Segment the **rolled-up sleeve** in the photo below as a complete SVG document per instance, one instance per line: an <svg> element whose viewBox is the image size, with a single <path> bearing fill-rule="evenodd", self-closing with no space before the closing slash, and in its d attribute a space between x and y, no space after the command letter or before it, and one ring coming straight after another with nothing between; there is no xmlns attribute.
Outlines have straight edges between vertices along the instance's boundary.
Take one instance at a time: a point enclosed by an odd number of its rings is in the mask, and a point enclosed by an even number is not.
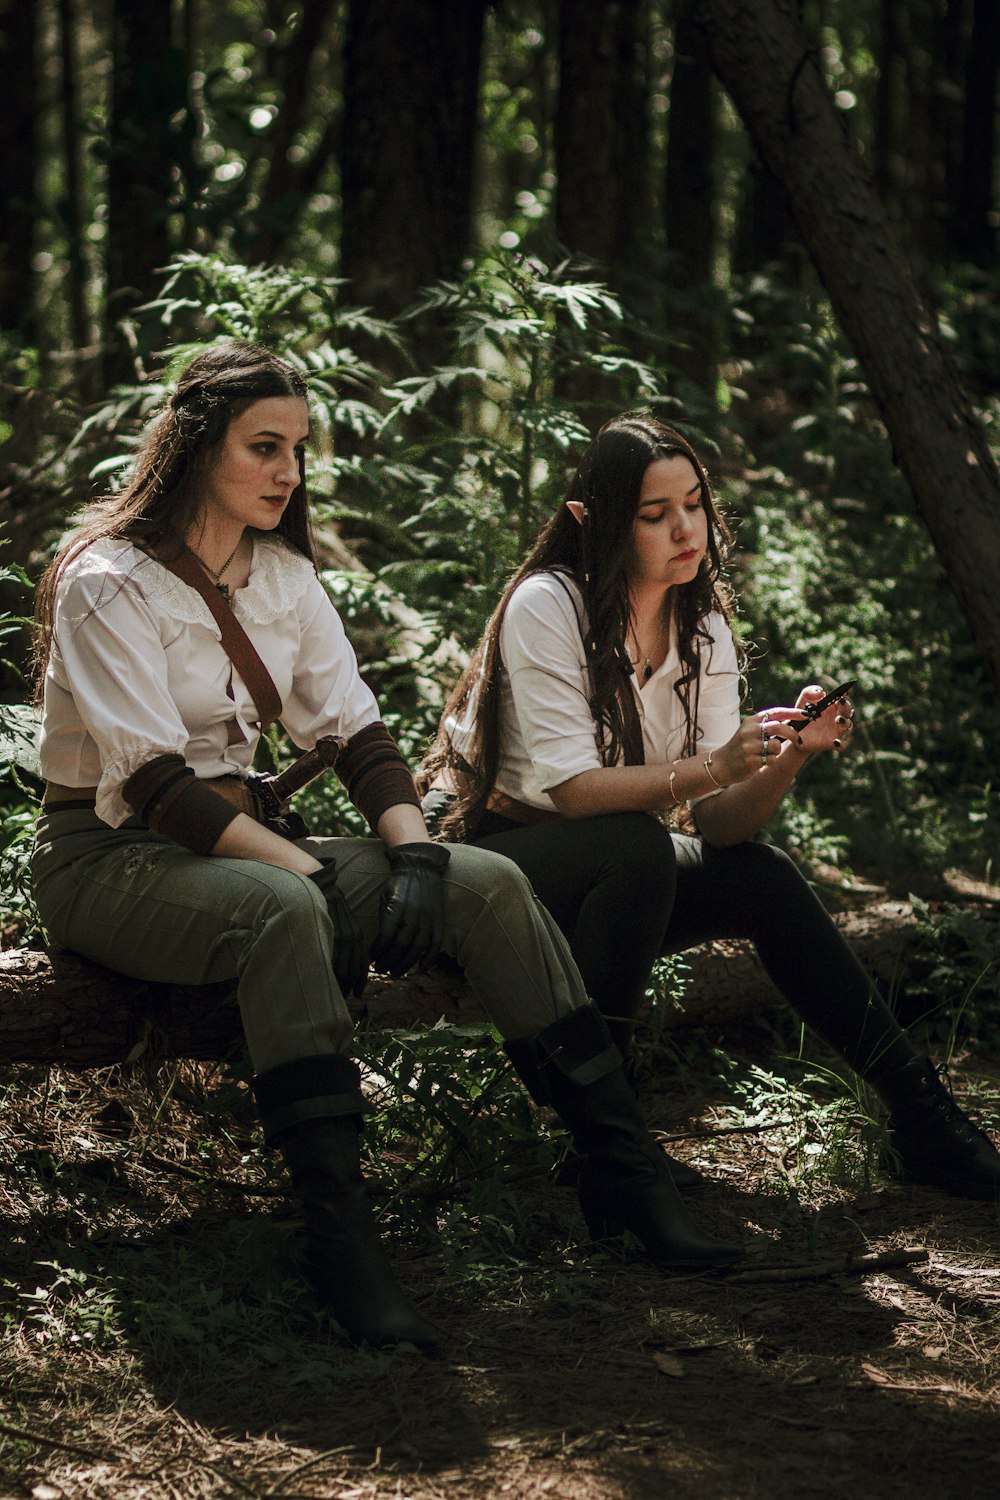
<svg viewBox="0 0 1000 1500"><path fill-rule="evenodd" d="M140 592L126 579L110 579L103 573L85 572L66 579L60 587L55 611L53 676L57 687L71 693L79 716L97 748L102 769L95 802L98 816L115 828L133 815L121 792L124 784L145 762L163 754L185 754L189 733L169 692L169 673L165 650L156 622Z"/></svg>
<svg viewBox="0 0 1000 1500"><path fill-rule="evenodd" d="M703 656L698 703L698 750L707 752L721 747L737 732L740 722L740 673L731 629L721 614L713 613L708 620L713 639L711 644L702 643Z"/></svg>
<svg viewBox="0 0 1000 1500"><path fill-rule="evenodd" d="M581 632L573 599L559 581L547 574L526 579L515 591L508 604L500 634L501 655L508 677L520 734L539 785L546 792L576 776L601 765L594 722L589 703L590 687Z"/></svg>
<svg viewBox="0 0 1000 1500"><path fill-rule="evenodd" d="M700 675L698 701L698 733L696 755L705 757L728 742L740 727L740 674L735 645L729 624L720 613L713 613L707 622L712 636L712 643L702 642L702 666ZM687 800L691 809L700 801L719 794L714 789Z"/></svg>

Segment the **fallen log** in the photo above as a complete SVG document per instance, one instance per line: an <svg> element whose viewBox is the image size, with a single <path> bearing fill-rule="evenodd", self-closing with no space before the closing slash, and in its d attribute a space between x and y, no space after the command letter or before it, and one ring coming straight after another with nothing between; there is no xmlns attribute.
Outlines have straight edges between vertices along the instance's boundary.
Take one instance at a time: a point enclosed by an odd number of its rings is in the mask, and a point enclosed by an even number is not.
<svg viewBox="0 0 1000 1500"><path fill-rule="evenodd" d="M81 1069L151 1058L219 1059L241 1044L240 1020L230 984L190 987L133 980L69 953L14 949L0 952L0 1063L50 1063ZM773 1007L779 999L750 946L744 943L714 941L686 954L692 973L682 1006L666 1006L656 1022L670 1028L721 1023ZM350 1002L360 1027L417 1028L440 1019L459 1024L485 1018L459 971L441 967L400 980L372 977L361 1000ZM918 922L909 903L883 900L864 909L834 917L864 965L884 987L892 987L903 978L917 948Z"/></svg>

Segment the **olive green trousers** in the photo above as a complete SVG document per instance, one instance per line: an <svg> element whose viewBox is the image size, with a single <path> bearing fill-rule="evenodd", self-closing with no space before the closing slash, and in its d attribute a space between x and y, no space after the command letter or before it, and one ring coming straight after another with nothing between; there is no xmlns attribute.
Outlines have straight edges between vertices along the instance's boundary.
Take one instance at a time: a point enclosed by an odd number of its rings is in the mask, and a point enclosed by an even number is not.
<svg viewBox="0 0 1000 1500"><path fill-rule="evenodd" d="M41 814L32 861L35 898L49 941L138 979L188 984L234 981L252 1064L257 1073L293 1059L350 1051L354 1026L331 966L336 934L320 890L308 877L257 861L194 854L134 821L114 830L86 809ZM474 994L506 1040L526 1038L588 1001L565 940L517 867L505 857L472 847L453 846L445 877L445 931L443 949L461 965ZM300 844L317 858L335 858L339 884L369 943L377 931L381 890L390 872L381 840L311 837Z"/></svg>

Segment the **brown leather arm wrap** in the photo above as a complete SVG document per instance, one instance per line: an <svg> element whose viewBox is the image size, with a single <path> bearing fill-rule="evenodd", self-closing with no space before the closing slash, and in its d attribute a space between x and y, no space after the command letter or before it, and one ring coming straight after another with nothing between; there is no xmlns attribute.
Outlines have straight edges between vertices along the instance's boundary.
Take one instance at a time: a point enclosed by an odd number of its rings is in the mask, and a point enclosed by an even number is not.
<svg viewBox="0 0 1000 1500"><path fill-rule="evenodd" d="M335 762L335 768L350 798L375 832L381 817L389 807L405 803L420 808L420 801L411 772L386 726L380 721L361 729L345 743Z"/></svg>
<svg viewBox="0 0 1000 1500"><path fill-rule="evenodd" d="M198 854L209 854L228 825L239 813L239 809L211 790L210 785L197 779L194 772L177 753L157 757L141 766L123 785L122 795L137 817L150 828Z"/></svg>

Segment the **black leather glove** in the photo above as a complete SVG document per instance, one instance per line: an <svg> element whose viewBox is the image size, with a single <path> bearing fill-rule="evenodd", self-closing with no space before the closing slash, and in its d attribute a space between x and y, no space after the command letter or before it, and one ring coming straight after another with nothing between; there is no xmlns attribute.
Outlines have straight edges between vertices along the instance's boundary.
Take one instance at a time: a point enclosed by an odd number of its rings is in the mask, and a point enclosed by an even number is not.
<svg viewBox="0 0 1000 1500"><path fill-rule="evenodd" d="M440 844L418 842L391 847L386 851L391 873L382 891L380 924L370 955L372 964L379 970L397 977L414 967L424 971L432 965L440 950L444 931L444 874L451 852Z"/></svg>
<svg viewBox="0 0 1000 1500"><path fill-rule="evenodd" d="M360 997L367 981L369 965L365 952L362 929L336 881L336 862L332 858L324 861L321 869L308 876L321 889L334 929L333 971L343 994Z"/></svg>

